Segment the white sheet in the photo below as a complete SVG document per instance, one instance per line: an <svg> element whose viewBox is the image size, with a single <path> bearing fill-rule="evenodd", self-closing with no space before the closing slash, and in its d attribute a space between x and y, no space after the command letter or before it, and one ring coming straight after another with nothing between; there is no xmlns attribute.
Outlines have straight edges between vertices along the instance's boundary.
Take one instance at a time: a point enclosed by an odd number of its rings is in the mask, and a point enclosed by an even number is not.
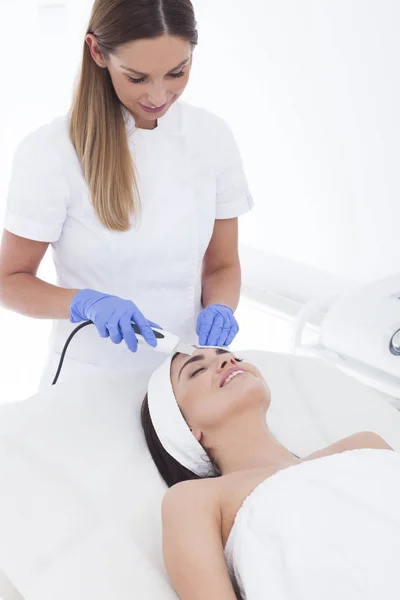
<svg viewBox="0 0 400 600"><path fill-rule="evenodd" d="M387 450L357 450L308 462L282 470L263 483L247 498L238 514L226 548L242 597L247 600L335 600L339 598L355 600L399 600L400 584L398 576L398 561L400 554L400 455Z"/></svg>
<svg viewBox="0 0 400 600"><path fill-rule="evenodd" d="M162 565L160 504L165 488L147 452L139 421L140 404L146 389L146 383L129 379L99 380L58 385L23 402L0 407L0 567L27 600L115 600L126 600L138 597L144 600L177 598L170 586ZM400 451L400 415L382 396L316 359L259 352L239 353L259 366L269 382L273 396L269 422L277 437L296 454L304 455L358 430L374 430Z"/></svg>

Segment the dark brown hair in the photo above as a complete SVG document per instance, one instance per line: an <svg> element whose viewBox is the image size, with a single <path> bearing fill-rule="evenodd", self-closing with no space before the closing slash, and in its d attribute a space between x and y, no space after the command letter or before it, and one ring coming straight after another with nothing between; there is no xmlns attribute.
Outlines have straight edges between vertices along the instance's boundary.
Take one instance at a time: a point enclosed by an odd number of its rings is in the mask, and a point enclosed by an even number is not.
<svg viewBox="0 0 400 600"><path fill-rule="evenodd" d="M202 478L183 466L166 451L159 439L151 419L148 402L148 395L146 394L141 407L141 421L147 446L154 462L161 476L169 487L181 482L188 480L202 479ZM220 470L209 455L212 465L211 471L206 477L217 477L221 475ZM180 353L176 353L172 360L171 364L176 357Z"/></svg>
<svg viewBox="0 0 400 600"><path fill-rule="evenodd" d="M149 410L147 393L141 407L141 421L147 446L154 462L161 476L169 487L186 480L201 479L200 477L183 466L166 451L162 445L157 435L152 422Z"/></svg>
<svg viewBox="0 0 400 600"><path fill-rule="evenodd" d="M85 40L80 75L70 115L69 134L90 191L92 204L99 219L109 230L126 231L131 228L131 216L139 216L140 204L135 167L129 147L122 106L114 88L108 69L99 67L92 58ZM198 41L197 25L191 0L95 0L87 32L95 36L105 60L120 47L128 43L143 39L152 39L166 35L178 37L188 41L194 49Z"/></svg>

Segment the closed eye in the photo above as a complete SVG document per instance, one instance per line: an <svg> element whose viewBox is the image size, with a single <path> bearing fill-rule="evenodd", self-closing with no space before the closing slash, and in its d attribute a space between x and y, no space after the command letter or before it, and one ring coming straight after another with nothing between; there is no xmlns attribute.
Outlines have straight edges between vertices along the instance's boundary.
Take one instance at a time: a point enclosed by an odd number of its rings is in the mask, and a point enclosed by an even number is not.
<svg viewBox="0 0 400 600"><path fill-rule="evenodd" d="M136 78L135 78L128 76L128 80L132 83L137 84L143 83L146 81L146 77ZM181 71L177 73L171 73L166 76L176 79L182 77L185 75L185 71Z"/></svg>
<svg viewBox="0 0 400 600"><path fill-rule="evenodd" d="M133 78L129 76L128 75L128 80L132 83L136 84L143 83L146 79L145 77L137 78Z"/></svg>
<svg viewBox="0 0 400 600"><path fill-rule="evenodd" d="M184 76L185 75L185 71L181 70L183 71L181 71L177 73L170 73L169 76L173 78L179 78Z"/></svg>
<svg viewBox="0 0 400 600"><path fill-rule="evenodd" d="M196 375L202 371L206 370L205 369L203 366L202 368L198 369L190 375L190 378L192 378Z"/></svg>

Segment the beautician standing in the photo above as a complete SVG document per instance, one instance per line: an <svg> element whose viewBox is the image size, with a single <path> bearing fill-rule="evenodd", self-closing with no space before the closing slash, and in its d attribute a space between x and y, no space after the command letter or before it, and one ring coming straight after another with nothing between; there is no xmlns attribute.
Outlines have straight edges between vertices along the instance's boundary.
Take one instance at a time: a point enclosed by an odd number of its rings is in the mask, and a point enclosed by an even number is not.
<svg viewBox="0 0 400 600"><path fill-rule="evenodd" d="M246 213L253 205L234 138L223 120L203 110L178 101L188 82L197 35L195 16L190 0L96 0L85 40L81 74L71 112L29 135L18 148L14 161L0 259L0 300L3 306L31 317L54 319L49 359L41 384L51 383L63 345L76 323L91 319L96 327L83 328L72 341L60 380L88 376L99 373L139 372L149 375L164 357L147 346L134 355L138 343L129 321L135 321L150 344L156 344L148 319L188 342L206 345L228 345L239 330L233 313L239 301L240 277L237 216ZM51 285L37 278L37 270L50 243L52 248L59 286Z"/></svg>

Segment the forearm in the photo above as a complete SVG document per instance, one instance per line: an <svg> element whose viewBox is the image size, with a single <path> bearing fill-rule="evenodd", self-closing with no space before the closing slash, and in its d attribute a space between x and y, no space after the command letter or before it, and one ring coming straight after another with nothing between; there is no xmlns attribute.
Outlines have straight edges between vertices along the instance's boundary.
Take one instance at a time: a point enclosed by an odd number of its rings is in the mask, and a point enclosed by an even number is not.
<svg viewBox="0 0 400 600"><path fill-rule="evenodd" d="M230 307L234 312L239 304L241 285L241 273L240 262L237 265L221 268L211 273L203 272L202 281L202 304L204 308L212 304L221 304Z"/></svg>
<svg viewBox="0 0 400 600"><path fill-rule="evenodd" d="M18 313L31 317L45 319L69 319L71 302L78 290L67 289L58 287L43 281L32 274L24 273L17 273L9 276L0 281L0 303L3 307Z"/></svg>

